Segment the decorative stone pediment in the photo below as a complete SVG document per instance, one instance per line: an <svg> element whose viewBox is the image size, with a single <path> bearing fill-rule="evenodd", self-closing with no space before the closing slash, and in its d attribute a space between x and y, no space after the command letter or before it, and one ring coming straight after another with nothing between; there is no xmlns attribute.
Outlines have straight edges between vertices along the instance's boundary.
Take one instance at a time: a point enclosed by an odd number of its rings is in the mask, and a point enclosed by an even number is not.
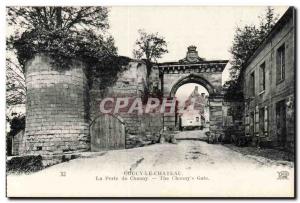
<svg viewBox="0 0 300 203"><path fill-rule="evenodd" d="M187 53L185 58L181 60L179 60L179 63L196 63L204 61L204 59L199 57L198 54L197 47L192 45L193 46L189 46L188 49Z"/></svg>

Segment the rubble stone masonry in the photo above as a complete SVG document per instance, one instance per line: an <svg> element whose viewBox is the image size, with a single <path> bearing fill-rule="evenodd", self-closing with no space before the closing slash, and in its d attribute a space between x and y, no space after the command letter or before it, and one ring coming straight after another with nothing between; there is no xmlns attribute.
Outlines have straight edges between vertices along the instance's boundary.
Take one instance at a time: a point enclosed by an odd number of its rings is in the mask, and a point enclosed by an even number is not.
<svg viewBox="0 0 300 203"><path fill-rule="evenodd" d="M145 63L142 61L136 60L132 60L124 67L124 71L119 73L118 78L114 84L106 88L106 90L100 90L98 87L96 82L94 82L92 87L89 92L90 96L90 118L92 122L95 119L99 116L101 116L99 105L102 99L109 97L116 98L128 98L132 99L137 98L142 98L148 85L147 82L147 71ZM159 138L159 131L163 128L162 115L160 114L139 114L135 112L131 114L126 113L129 107L128 108L121 109L125 112L119 112L117 116L121 117L124 122L126 131L125 142L125 148L130 148L142 146L153 142L157 142Z"/></svg>

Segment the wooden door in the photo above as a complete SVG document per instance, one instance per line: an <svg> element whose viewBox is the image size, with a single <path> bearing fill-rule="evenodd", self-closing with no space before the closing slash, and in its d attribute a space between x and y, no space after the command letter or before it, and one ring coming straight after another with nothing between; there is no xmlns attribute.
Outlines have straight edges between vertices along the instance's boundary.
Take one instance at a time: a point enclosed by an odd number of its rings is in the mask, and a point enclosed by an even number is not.
<svg viewBox="0 0 300 203"><path fill-rule="evenodd" d="M98 117L93 121L91 127L90 125L91 143L91 151L99 151L108 150L121 149L125 149L125 126L123 120L119 117L113 115L103 114Z"/></svg>
<svg viewBox="0 0 300 203"><path fill-rule="evenodd" d="M276 105L276 132L278 140L280 146L285 146L286 140L286 113L285 102L284 100L279 102Z"/></svg>

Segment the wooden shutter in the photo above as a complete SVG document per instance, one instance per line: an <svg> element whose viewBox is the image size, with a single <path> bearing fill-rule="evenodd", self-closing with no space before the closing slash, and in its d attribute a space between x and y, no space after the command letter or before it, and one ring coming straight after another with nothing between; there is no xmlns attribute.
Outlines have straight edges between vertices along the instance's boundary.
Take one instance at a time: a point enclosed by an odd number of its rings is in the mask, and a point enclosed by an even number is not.
<svg viewBox="0 0 300 203"><path fill-rule="evenodd" d="M268 136L268 106L265 106L264 115L264 135L267 136Z"/></svg>
<svg viewBox="0 0 300 203"><path fill-rule="evenodd" d="M255 111L255 116L254 121L255 119L255 135L258 136L259 136L259 110L258 106L256 106Z"/></svg>
<svg viewBox="0 0 300 203"><path fill-rule="evenodd" d="M254 136L254 114L255 113L251 112L249 118L249 132L250 136Z"/></svg>
<svg viewBox="0 0 300 203"><path fill-rule="evenodd" d="M246 136L249 136L250 134L250 121L249 116L247 113L245 116L245 132Z"/></svg>

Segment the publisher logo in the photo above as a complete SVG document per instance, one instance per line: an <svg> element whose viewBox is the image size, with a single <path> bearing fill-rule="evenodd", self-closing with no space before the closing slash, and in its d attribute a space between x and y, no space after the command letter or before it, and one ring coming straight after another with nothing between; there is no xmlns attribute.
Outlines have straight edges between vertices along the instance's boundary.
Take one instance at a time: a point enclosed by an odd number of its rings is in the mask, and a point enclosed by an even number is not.
<svg viewBox="0 0 300 203"><path fill-rule="evenodd" d="M287 180L289 175L289 172L287 171L277 171L278 175L278 178L276 179L281 180Z"/></svg>

